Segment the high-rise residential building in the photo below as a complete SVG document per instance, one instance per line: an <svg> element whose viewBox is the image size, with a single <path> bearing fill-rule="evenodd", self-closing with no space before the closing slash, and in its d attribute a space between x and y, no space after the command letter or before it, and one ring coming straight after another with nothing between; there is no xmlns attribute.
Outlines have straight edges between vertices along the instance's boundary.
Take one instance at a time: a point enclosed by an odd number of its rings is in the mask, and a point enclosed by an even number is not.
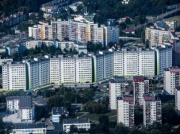
<svg viewBox="0 0 180 134"><path fill-rule="evenodd" d="M175 41L173 44L173 50L172 54L173 52L172 56L173 55L172 57L173 61L172 59L173 63L172 62L173 65L174 66L179 66L180 68L180 59L179 61L180 57L180 41Z"/></svg>
<svg viewBox="0 0 180 134"><path fill-rule="evenodd" d="M149 81L146 77L140 76L134 76L133 79L133 88L134 104L137 105L143 105L143 96L144 94L149 92Z"/></svg>
<svg viewBox="0 0 180 134"><path fill-rule="evenodd" d="M156 60L156 75L163 74L165 68L173 67L172 66L172 47L170 46L161 46L157 47L152 47L152 49L154 49L156 53L155 56L156 54L155 60L156 58L155 62Z"/></svg>
<svg viewBox="0 0 180 134"><path fill-rule="evenodd" d="M122 78L118 78L110 79L109 84L109 106L111 110L116 110L117 108L117 104L118 98L123 96L126 89L127 84L127 80L126 79L121 77Z"/></svg>
<svg viewBox="0 0 180 134"><path fill-rule="evenodd" d="M7 91L10 90L17 90L21 89L26 90L26 64L21 62L14 62L8 61L10 62L6 62L2 64L2 79L3 83L2 81L3 90Z"/></svg>
<svg viewBox="0 0 180 134"><path fill-rule="evenodd" d="M119 29L115 27L113 27L107 26L109 27L104 27L104 34L105 38L104 36L105 41L105 45L108 45L108 43L113 42L118 43L119 39Z"/></svg>
<svg viewBox="0 0 180 134"><path fill-rule="evenodd" d="M146 27L145 34L145 40L148 40L151 47L152 46L157 46L162 45L170 40L170 31L163 29L158 29L154 27Z"/></svg>
<svg viewBox="0 0 180 134"><path fill-rule="evenodd" d="M92 81L92 58L89 56L81 56L75 55L72 57L64 57L61 55L57 57L50 58L50 82L55 84L59 85L63 83L91 83Z"/></svg>
<svg viewBox="0 0 180 134"><path fill-rule="evenodd" d="M134 125L134 101L133 97L125 96L124 97L118 100L118 104L117 115L117 123L122 123L126 126L129 127L133 127Z"/></svg>
<svg viewBox="0 0 180 134"><path fill-rule="evenodd" d="M175 109L178 115L180 115L180 86L176 86L175 91Z"/></svg>
<svg viewBox="0 0 180 134"><path fill-rule="evenodd" d="M153 124L155 122L160 123L161 125L162 121L162 117L161 104L161 100L155 96L153 95L144 95L143 102L143 122L144 126L148 127L149 126Z"/></svg>
<svg viewBox="0 0 180 134"><path fill-rule="evenodd" d="M163 79L164 77L163 82L164 80L163 86L165 93L169 95L175 95L175 88L176 86L180 86L180 68L178 67L171 67L169 68L168 68L164 70L164 74Z"/></svg>
<svg viewBox="0 0 180 134"><path fill-rule="evenodd" d="M50 62L48 56L43 57L45 58L34 58L34 60L31 60L26 62L27 66L28 74L28 89L33 89L48 85L50 84Z"/></svg>
<svg viewBox="0 0 180 134"><path fill-rule="evenodd" d="M92 22L80 21L70 20L66 21L62 21L59 19L56 21L51 21L51 24L45 23L41 23L41 25L36 25L32 27L29 27L28 32L29 30L29 37L32 37L36 39L47 39L52 40L57 39L61 41L68 38L69 40L76 41L82 43L86 43L89 41L93 42L94 43L100 43L104 45L106 45L110 42L118 42L119 39L118 34L119 36L119 32L118 28L112 27L98 26L99 25Z"/></svg>
<svg viewBox="0 0 180 134"><path fill-rule="evenodd" d="M94 81L97 82L95 81L100 81L105 79L109 79L109 78L113 77L113 51L111 50L103 52L99 52L99 54L95 55L93 55L93 63L94 73L93 71L94 75Z"/></svg>
<svg viewBox="0 0 180 134"><path fill-rule="evenodd" d="M153 76L154 76L155 72L155 54L154 50L148 49L143 49L139 48L135 49L130 49L124 48L121 50L114 51L113 62L114 62L113 73L114 76L123 76L130 77L136 75Z"/></svg>
<svg viewBox="0 0 180 134"><path fill-rule="evenodd" d="M35 39L41 39L41 25L35 25L31 27L28 27L29 38L30 37L31 37Z"/></svg>

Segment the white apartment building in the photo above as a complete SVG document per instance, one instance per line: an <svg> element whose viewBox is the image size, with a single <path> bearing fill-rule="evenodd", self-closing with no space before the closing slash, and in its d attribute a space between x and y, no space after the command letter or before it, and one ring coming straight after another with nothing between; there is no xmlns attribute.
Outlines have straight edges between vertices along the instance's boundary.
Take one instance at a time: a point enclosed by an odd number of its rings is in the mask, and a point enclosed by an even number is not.
<svg viewBox="0 0 180 134"><path fill-rule="evenodd" d="M19 118L21 122L31 122L33 121L35 116L35 111L34 113L35 108L32 103L32 99L31 96L8 96L10 97L6 97L6 101L7 111L10 113L18 113L18 118Z"/></svg>
<svg viewBox="0 0 180 134"><path fill-rule="evenodd" d="M28 75L28 89L33 89L44 86L50 84L50 62L48 56L43 57L45 58L38 58L40 59L34 58L33 62L32 60L30 61L25 62L27 63Z"/></svg>
<svg viewBox="0 0 180 134"><path fill-rule="evenodd" d="M110 49L109 51L103 52L99 52L99 54L91 56L93 57L93 63L94 67L93 65L94 71L94 81L97 82L95 81L100 81L105 79L109 79L109 78L113 77L113 53Z"/></svg>
<svg viewBox="0 0 180 134"><path fill-rule="evenodd" d="M161 104L161 100L155 97L155 96L150 95L146 95L144 96L143 107L143 123L145 127L147 127L151 125L155 122L162 124L162 117Z"/></svg>
<svg viewBox="0 0 180 134"><path fill-rule="evenodd" d="M163 73L165 68L173 67L172 66L172 46L160 46L158 47L152 47L152 49L154 49L156 53L156 58L155 56L156 62L156 75L164 74Z"/></svg>
<svg viewBox="0 0 180 134"><path fill-rule="evenodd" d="M111 110L116 110L117 108L117 104L118 98L122 97L124 93L126 88L127 82L124 78L117 78L113 79L110 79L109 84L109 106Z"/></svg>
<svg viewBox="0 0 180 134"><path fill-rule="evenodd" d="M153 76L154 76L155 72L155 54L154 50L148 49L143 49L139 48L135 49L130 49L124 48L121 50L114 51L113 62L114 63L113 70L113 75L116 76L123 76L130 77L136 75Z"/></svg>
<svg viewBox="0 0 180 134"><path fill-rule="evenodd" d="M20 97L19 101L20 99L18 114L21 121L22 122L33 122L33 121L35 117L35 108L32 103L32 98L29 96L20 96L19 99Z"/></svg>
<svg viewBox="0 0 180 134"><path fill-rule="evenodd" d="M72 57L64 57L61 55L57 57L50 58L50 83L53 83L58 85L64 83L91 83L92 81L92 58L88 56L81 56L75 55Z"/></svg>
<svg viewBox="0 0 180 134"><path fill-rule="evenodd" d="M165 93L169 95L175 95L175 88L176 86L180 86L180 68L176 67L171 67L169 68L168 68L164 70L164 74L163 79L164 77L163 82L164 80L163 86Z"/></svg>
<svg viewBox="0 0 180 134"><path fill-rule="evenodd" d="M15 123L17 124L13 124L12 131L13 132L9 134L27 134L31 133L36 134L46 134L46 127L45 123L31 123L33 124L29 123Z"/></svg>
<svg viewBox="0 0 180 134"><path fill-rule="evenodd" d="M19 96L8 96L10 97L6 97L6 108L7 110L6 111L10 113L16 113L19 109L19 105L20 99L19 101Z"/></svg>
<svg viewBox="0 0 180 134"><path fill-rule="evenodd" d="M2 66L2 80L3 90L7 91L10 90L17 90L22 89L26 90L26 64L21 62L14 62L8 61L10 62L3 63Z"/></svg>
<svg viewBox="0 0 180 134"><path fill-rule="evenodd" d="M145 41L148 40L149 40L150 46L157 46L162 45L167 42L169 42L170 38L170 31L163 29L157 29L153 27L146 27L145 34Z"/></svg>
<svg viewBox="0 0 180 134"><path fill-rule="evenodd" d="M35 39L41 39L41 25L35 25L31 27L28 27L29 38L30 37L31 37Z"/></svg>
<svg viewBox="0 0 180 134"><path fill-rule="evenodd" d="M118 40L119 31L118 28L112 27L105 28L107 27L99 27L98 24L92 23L94 22L76 21L74 20L62 21L59 19L56 21L51 21L51 23L49 26L47 23L43 23L40 25L36 25L32 27L29 27L28 32L29 30L29 37L33 37L35 39L45 39L52 40L57 39L61 41L62 41L66 38L69 38L69 40L76 41L83 43L86 43L87 41L91 41L94 43L101 43L107 45L110 41L117 42Z"/></svg>
<svg viewBox="0 0 180 134"><path fill-rule="evenodd" d="M63 131L67 133L71 130L70 129L71 125L73 125L77 127L77 129L85 129L87 131L91 128L91 124L89 119L85 118L76 118L74 119L64 119L63 122Z"/></svg>
<svg viewBox="0 0 180 134"><path fill-rule="evenodd" d="M105 38L104 36L105 42L106 47L108 44L108 43L113 42L114 42L118 43L119 41L119 28L111 27L104 27L104 32L105 36L104 34Z"/></svg>
<svg viewBox="0 0 180 134"><path fill-rule="evenodd" d="M93 57L93 61L94 67L93 65L94 70L93 74L94 72L94 81L97 82L95 81L100 81L104 79L104 59L103 52L101 52L97 55L94 55Z"/></svg>
<svg viewBox="0 0 180 134"><path fill-rule="evenodd" d="M175 109L178 115L180 115L180 86L176 86L175 93Z"/></svg>
<svg viewBox="0 0 180 134"><path fill-rule="evenodd" d="M0 59L0 66L2 66L3 62L8 62L9 61L13 62L13 59L7 58L9 59Z"/></svg>
<svg viewBox="0 0 180 134"><path fill-rule="evenodd" d="M118 104L117 115L117 123L122 123L126 126L129 127L133 127L134 125L134 106L133 97L128 97L126 96L118 100Z"/></svg>
<svg viewBox="0 0 180 134"><path fill-rule="evenodd" d="M142 76L134 76L133 79L133 89L134 103L136 105L143 105L143 98L144 94L149 92L149 80L146 78Z"/></svg>

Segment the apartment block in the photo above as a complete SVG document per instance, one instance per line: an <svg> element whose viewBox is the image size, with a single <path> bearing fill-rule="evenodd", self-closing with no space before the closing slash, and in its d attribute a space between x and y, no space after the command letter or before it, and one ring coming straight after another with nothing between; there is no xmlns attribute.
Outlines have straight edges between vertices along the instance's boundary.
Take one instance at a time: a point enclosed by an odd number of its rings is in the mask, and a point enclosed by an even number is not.
<svg viewBox="0 0 180 134"><path fill-rule="evenodd" d="M28 74L28 89L34 89L40 87L45 86L49 84L50 84L50 63L49 58L50 57L46 56L42 58L34 58L34 60L31 60L26 62L27 66Z"/></svg>
<svg viewBox="0 0 180 134"><path fill-rule="evenodd" d="M117 123L122 123L126 126L129 127L133 127L134 125L134 101L133 97L128 96L124 96L124 97L118 100L118 104L117 115Z"/></svg>
<svg viewBox="0 0 180 134"><path fill-rule="evenodd" d="M149 49L145 49L139 48L133 49L123 48L123 49L115 51L114 52L113 60L114 64L113 73L114 76L120 76L131 77L135 75L153 76L154 76L155 72L155 54L154 50Z"/></svg>
<svg viewBox="0 0 180 134"><path fill-rule="evenodd" d="M100 43L106 45L110 42L118 42L119 38L119 32L118 28L112 27L98 26L99 25L92 22L70 20L66 21L62 21L59 19L56 21L51 21L51 24L43 23L40 25L34 25L33 27L29 27L28 32L29 30L29 37L33 37L35 39L45 39L52 40L57 39L61 41L62 41L66 38L67 38L72 41L77 41L83 43L88 43L86 42L91 41L94 43Z"/></svg>
<svg viewBox="0 0 180 134"><path fill-rule="evenodd" d="M156 97L157 96L151 95L144 95L143 108L143 123L145 127L147 127L151 125L155 122L162 124L162 117L161 104L161 100Z"/></svg>
<svg viewBox="0 0 180 134"><path fill-rule="evenodd" d="M123 96L126 89L127 81L125 78L117 78L113 79L110 79L109 84L109 106L111 110L115 110L117 109L117 105L118 99L119 98Z"/></svg>
<svg viewBox="0 0 180 134"><path fill-rule="evenodd" d="M164 71L165 67L166 68L172 67L172 46L161 46L157 47L153 47L151 48L155 50L155 56L156 54L155 60L156 58L155 62L156 60L156 75L160 75L160 74L162 75Z"/></svg>
<svg viewBox="0 0 180 134"><path fill-rule="evenodd" d="M137 105L143 105L143 98L144 94L149 92L149 81L146 77L140 76L134 76L133 79L133 88L134 104Z"/></svg>
<svg viewBox="0 0 180 134"><path fill-rule="evenodd" d="M113 76L113 51L111 50L103 52L98 52L100 53L92 56L93 58L93 63L94 73L93 71L94 75L94 81L97 82L95 81L100 81L106 79L112 78Z"/></svg>
<svg viewBox="0 0 180 134"><path fill-rule="evenodd" d="M176 86L175 91L175 109L178 115L180 115L180 86Z"/></svg>
<svg viewBox="0 0 180 134"><path fill-rule="evenodd" d="M163 86L164 90L167 95L175 95L175 88L176 86L180 86L180 68L178 67L171 67L164 70L164 72L163 79L164 77L163 82L164 80Z"/></svg>
<svg viewBox="0 0 180 134"><path fill-rule="evenodd" d="M26 81L27 77L26 79L26 64L22 62L17 62L7 61L9 62L4 62L2 65L2 79L3 83L2 81L3 90L7 91L10 90L17 90L21 89L26 90L26 85L27 87Z"/></svg>
<svg viewBox="0 0 180 134"><path fill-rule="evenodd" d="M88 56L81 56L75 55L72 57L64 57L61 55L60 55L57 57L50 58L50 83L53 83L58 85L64 83L91 83L92 81L92 58Z"/></svg>
<svg viewBox="0 0 180 134"><path fill-rule="evenodd" d="M158 29L154 27L146 27L145 32L145 41L148 40L150 44L151 48L153 46L157 46L162 45L167 42L169 42L170 38L170 31L163 29Z"/></svg>
<svg viewBox="0 0 180 134"><path fill-rule="evenodd" d="M21 122L33 122L33 121L35 117L35 108L32 103L32 99L31 96L8 96L10 97L6 97L7 111L10 113L18 113L18 120L19 118Z"/></svg>

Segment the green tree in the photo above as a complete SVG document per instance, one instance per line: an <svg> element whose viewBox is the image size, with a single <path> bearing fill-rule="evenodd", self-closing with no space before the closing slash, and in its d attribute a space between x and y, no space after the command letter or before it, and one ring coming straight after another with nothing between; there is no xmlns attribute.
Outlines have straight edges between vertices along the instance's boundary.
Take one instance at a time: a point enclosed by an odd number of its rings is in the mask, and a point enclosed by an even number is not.
<svg viewBox="0 0 180 134"><path fill-rule="evenodd" d="M121 123L117 125L116 130L116 134L128 134L130 130L128 130L130 129L123 124Z"/></svg>

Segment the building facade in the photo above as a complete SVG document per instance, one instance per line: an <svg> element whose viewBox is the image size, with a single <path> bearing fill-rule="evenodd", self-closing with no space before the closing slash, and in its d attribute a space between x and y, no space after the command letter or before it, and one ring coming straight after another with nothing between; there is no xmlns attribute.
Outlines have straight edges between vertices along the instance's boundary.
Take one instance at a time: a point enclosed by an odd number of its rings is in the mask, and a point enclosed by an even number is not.
<svg viewBox="0 0 180 134"><path fill-rule="evenodd" d="M126 97L128 96L124 97L123 98L118 100L118 104L117 115L117 123L122 123L126 126L129 127L133 127L134 125L134 101L133 97Z"/></svg>
<svg viewBox="0 0 180 134"><path fill-rule="evenodd" d="M116 110L117 108L117 106L118 98L123 96L124 93L126 88L127 83L126 79L122 78L117 78L119 79L110 79L109 84L109 106L111 110Z"/></svg>
<svg viewBox="0 0 180 134"><path fill-rule="evenodd" d="M168 68L164 70L163 82L164 80L163 86L164 90L167 95L175 95L175 87L180 85L180 68L178 67L170 67L172 68Z"/></svg>
<svg viewBox="0 0 180 134"><path fill-rule="evenodd" d="M26 64L21 62L14 62L8 61L10 62L6 62L2 64L2 79L3 83L2 81L3 90L7 91L10 90L17 90L21 89L26 90Z"/></svg>
<svg viewBox="0 0 180 134"><path fill-rule="evenodd" d="M73 125L77 127L77 129L85 129L87 131L91 128L91 124L89 120L90 119L84 118L77 118L75 119L64 119L63 122L63 131L67 133L70 132L70 127Z"/></svg>
<svg viewBox="0 0 180 134"><path fill-rule="evenodd" d="M149 45L152 47L153 46L157 46L162 45L167 42L169 42L170 38L170 31L163 29L159 29L152 27L146 27L145 32L145 41L149 40L147 41L149 41Z"/></svg>
<svg viewBox="0 0 180 134"><path fill-rule="evenodd" d="M141 105L142 107L143 103L143 98L144 94L149 92L149 80L146 78L142 76L134 76L133 79L133 89L134 103L136 105Z"/></svg>
<svg viewBox="0 0 180 134"><path fill-rule="evenodd" d="M143 111L143 122L144 126L146 126L147 127L151 125L155 122L162 124L162 117L161 104L161 100L160 100L154 96L152 95L146 95L144 96Z"/></svg>
<svg viewBox="0 0 180 134"><path fill-rule="evenodd" d="M31 123L33 124L29 123L15 123L17 124L13 124L12 131L13 132L9 134L31 134L29 133L38 134L46 134L46 127L45 123Z"/></svg>
<svg viewBox="0 0 180 134"><path fill-rule="evenodd" d="M175 93L175 109L178 115L180 115L180 86L176 86Z"/></svg>
<svg viewBox="0 0 180 134"><path fill-rule="evenodd" d="M152 49L154 49L156 53L155 52L156 70L156 75L162 75L164 71L165 67L166 68L172 67L172 47L170 46L160 46L158 47L152 47Z"/></svg>

